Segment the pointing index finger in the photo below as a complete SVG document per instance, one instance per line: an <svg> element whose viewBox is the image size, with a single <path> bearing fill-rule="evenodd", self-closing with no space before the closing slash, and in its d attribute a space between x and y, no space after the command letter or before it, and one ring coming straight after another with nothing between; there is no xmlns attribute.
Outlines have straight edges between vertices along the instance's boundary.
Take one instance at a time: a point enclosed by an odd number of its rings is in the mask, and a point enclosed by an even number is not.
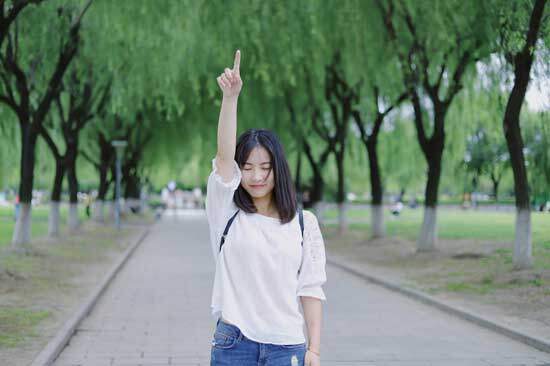
<svg viewBox="0 0 550 366"><path fill-rule="evenodd" d="M233 70L238 72L240 68L240 50L237 50L235 54L234 65L234 66Z"/></svg>

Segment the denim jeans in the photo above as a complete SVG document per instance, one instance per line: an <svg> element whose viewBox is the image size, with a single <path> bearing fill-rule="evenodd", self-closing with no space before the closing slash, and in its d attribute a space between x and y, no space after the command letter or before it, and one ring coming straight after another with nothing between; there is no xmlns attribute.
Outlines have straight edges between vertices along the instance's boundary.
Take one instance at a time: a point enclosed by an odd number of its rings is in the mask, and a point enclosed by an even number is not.
<svg viewBox="0 0 550 366"><path fill-rule="evenodd" d="M303 366L306 350L306 343L290 345L280 345L256 342L245 337L237 326L226 323L219 319L217 325L212 341L210 366Z"/></svg>

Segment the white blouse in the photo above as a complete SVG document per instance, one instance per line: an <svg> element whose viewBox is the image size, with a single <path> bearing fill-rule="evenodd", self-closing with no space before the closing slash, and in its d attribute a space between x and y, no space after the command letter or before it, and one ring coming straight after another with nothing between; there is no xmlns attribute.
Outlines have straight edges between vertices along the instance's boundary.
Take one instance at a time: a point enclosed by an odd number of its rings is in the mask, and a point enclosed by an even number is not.
<svg viewBox="0 0 550 366"><path fill-rule="evenodd" d="M325 264L326 262L323 238L315 215L309 211L303 210L304 224L303 249L301 245L302 238L298 213L288 224L281 224L279 219L255 213L250 214L240 210L230 227L221 251L219 252L220 239L228 221L238 208L233 201L234 192L239 187L242 176L241 170L235 160L232 181L225 183L217 172L215 157L212 161L212 171L208 179L205 205L210 231L211 248L216 267L211 305L212 315L216 320L220 317L237 326L246 337L259 343L284 344L296 344L305 342L304 329L304 319L299 306L299 296L308 296L327 301L321 286L326 282Z"/></svg>

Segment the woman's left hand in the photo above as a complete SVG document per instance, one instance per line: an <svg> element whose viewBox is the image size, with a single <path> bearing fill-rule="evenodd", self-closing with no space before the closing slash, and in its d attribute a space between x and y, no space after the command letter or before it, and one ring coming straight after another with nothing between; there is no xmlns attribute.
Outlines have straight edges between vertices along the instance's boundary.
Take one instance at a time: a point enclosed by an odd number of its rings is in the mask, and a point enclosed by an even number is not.
<svg viewBox="0 0 550 366"><path fill-rule="evenodd" d="M306 351L304 363L305 366L320 366L320 357L316 354L307 350L309 351Z"/></svg>

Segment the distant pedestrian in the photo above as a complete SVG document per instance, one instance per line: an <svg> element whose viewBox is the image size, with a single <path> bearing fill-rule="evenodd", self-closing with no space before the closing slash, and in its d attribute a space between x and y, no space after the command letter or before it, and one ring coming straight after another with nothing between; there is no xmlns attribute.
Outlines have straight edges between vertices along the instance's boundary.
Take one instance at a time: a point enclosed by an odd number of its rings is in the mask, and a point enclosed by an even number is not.
<svg viewBox="0 0 550 366"><path fill-rule="evenodd" d="M17 221L19 215L20 207L20 201L19 194L16 194L14 204L14 209L15 207L14 214L14 221Z"/></svg>
<svg viewBox="0 0 550 366"><path fill-rule="evenodd" d="M87 217L90 218L91 214L90 210L91 200L91 195L89 191L86 193L85 200L85 212Z"/></svg>

